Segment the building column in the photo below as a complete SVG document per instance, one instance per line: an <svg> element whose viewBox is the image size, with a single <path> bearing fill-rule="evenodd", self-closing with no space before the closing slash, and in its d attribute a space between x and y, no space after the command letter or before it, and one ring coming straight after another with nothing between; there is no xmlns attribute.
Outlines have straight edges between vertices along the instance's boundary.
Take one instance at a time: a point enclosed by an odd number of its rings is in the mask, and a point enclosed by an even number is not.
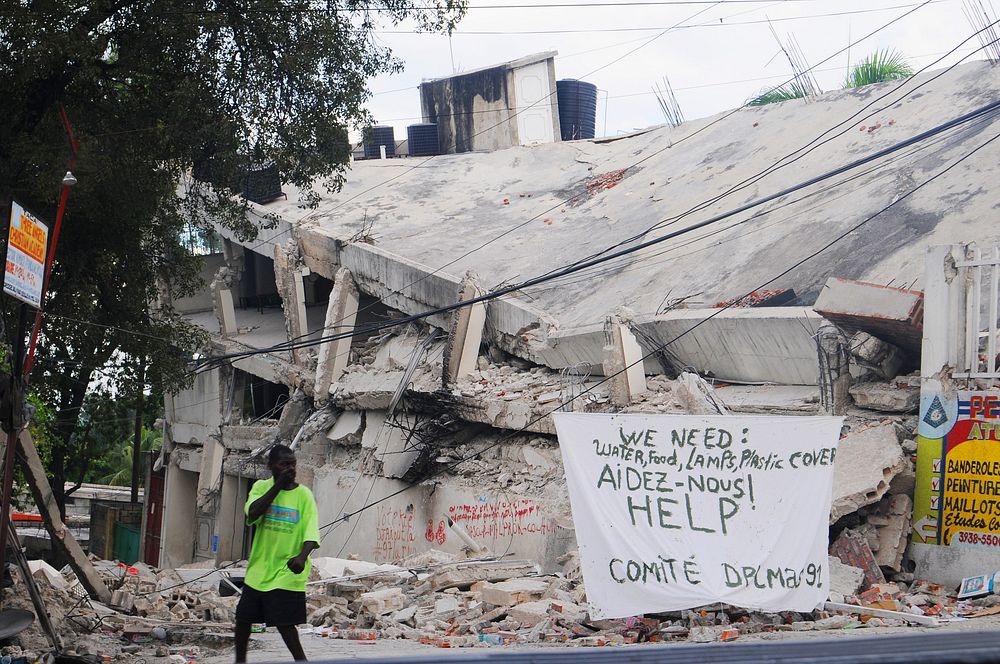
<svg viewBox="0 0 1000 664"><path fill-rule="evenodd" d="M632 403L636 398L647 391L642 350L635 336L624 321L618 315L606 317L604 329L605 335L605 345L603 351L603 372L609 379L611 404L620 407L625 407Z"/></svg>
<svg viewBox="0 0 1000 664"><path fill-rule="evenodd" d="M286 334L289 341L298 340L309 332L305 302L305 292L303 279L311 271L301 263L297 248L292 242L284 245L279 244L275 246L274 259L275 279L282 302L286 326ZM302 367L307 365L309 355L306 349L292 349L292 362Z"/></svg>
<svg viewBox="0 0 1000 664"><path fill-rule="evenodd" d="M330 296L323 332L323 337L353 331L356 323L359 304L359 293L351 272L346 268L340 268L335 275L334 286ZM319 344L313 398L318 405L328 401L331 386L342 374L348 364L352 338L348 336Z"/></svg>
<svg viewBox="0 0 1000 664"><path fill-rule="evenodd" d="M443 377L445 385L454 383L476 369L481 344L486 320L486 305L482 302L463 307L453 312L448 340L444 355ZM476 275L469 271L462 282L458 301L465 301L483 294L483 290L479 287Z"/></svg>

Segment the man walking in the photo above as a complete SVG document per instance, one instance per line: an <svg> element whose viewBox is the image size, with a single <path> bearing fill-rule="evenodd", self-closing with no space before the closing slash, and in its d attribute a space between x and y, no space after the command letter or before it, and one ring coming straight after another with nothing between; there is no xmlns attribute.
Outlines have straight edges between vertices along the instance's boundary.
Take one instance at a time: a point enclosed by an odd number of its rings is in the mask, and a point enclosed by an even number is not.
<svg viewBox="0 0 1000 664"><path fill-rule="evenodd" d="M311 491L306 487L296 483L296 459L293 451L285 445L274 445L268 454L268 466L273 478L256 482L252 487L245 506L248 524L256 527L242 594L236 610L235 638L237 664L245 662L252 623L264 623L276 627L296 662L306 660L296 626L306 622L305 590L311 567L308 555L319 546L318 520L316 503Z"/></svg>

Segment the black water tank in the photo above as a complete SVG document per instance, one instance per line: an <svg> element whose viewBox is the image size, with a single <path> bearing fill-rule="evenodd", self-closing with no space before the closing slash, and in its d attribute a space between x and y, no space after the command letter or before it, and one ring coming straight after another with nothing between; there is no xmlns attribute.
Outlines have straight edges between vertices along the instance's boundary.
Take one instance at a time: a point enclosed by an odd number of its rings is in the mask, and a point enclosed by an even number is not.
<svg viewBox="0 0 1000 664"><path fill-rule="evenodd" d="M561 135L562 140L593 139L595 134L597 95L596 85L574 79L565 79L557 81L557 94Z"/></svg>
<svg viewBox="0 0 1000 664"><path fill-rule="evenodd" d="M251 166L243 180L241 188L244 198L255 203L262 204L277 199L283 195L279 173L276 165L272 162L265 164Z"/></svg>
<svg viewBox="0 0 1000 664"><path fill-rule="evenodd" d="M440 154L437 123L413 124L407 127L408 152L412 156L428 156Z"/></svg>
<svg viewBox="0 0 1000 664"><path fill-rule="evenodd" d="M380 157L380 146L385 146L386 154L387 157L395 156L395 149L394 128L391 126L377 126L366 129L364 133L364 156L367 158L376 158Z"/></svg>

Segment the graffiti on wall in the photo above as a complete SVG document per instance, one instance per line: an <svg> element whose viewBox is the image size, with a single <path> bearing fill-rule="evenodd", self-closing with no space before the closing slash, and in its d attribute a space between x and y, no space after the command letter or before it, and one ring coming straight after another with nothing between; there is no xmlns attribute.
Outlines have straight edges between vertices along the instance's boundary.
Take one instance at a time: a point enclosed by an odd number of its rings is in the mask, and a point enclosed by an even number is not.
<svg viewBox="0 0 1000 664"><path fill-rule="evenodd" d="M375 562L389 562L399 560L417 553L416 538L413 525L414 517L414 509L412 504L402 509L388 506L377 506L377 515L376 538L373 554Z"/></svg>
<svg viewBox="0 0 1000 664"><path fill-rule="evenodd" d="M484 542L503 540L532 535L546 535L556 532L556 527L543 508L530 499L524 499L491 501L484 495L478 502L448 505L447 517L429 518L416 524L413 504L403 507L377 506L377 522L373 558L374 562L394 562L429 548L441 547L447 544L452 534L447 522L447 518L462 526L472 538ZM420 524L424 522L422 538Z"/></svg>
<svg viewBox="0 0 1000 664"><path fill-rule="evenodd" d="M527 535L546 535L555 532L555 527L541 506L530 499L517 499L510 501L484 501L470 504L457 504L449 506L448 515L456 523L462 525L473 539L482 540L516 537Z"/></svg>
<svg viewBox="0 0 1000 664"><path fill-rule="evenodd" d="M950 396L942 393L932 393L922 397L918 440L917 485L915 490L912 541L948 546L976 547L1000 550L1000 392L973 392L957 392Z"/></svg>

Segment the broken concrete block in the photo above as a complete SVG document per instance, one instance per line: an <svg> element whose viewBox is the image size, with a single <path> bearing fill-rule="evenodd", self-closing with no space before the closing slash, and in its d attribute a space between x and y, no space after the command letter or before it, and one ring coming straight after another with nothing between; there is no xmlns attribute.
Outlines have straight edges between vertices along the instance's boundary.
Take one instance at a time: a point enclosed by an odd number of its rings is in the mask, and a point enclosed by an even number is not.
<svg viewBox="0 0 1000 664"><path fill-rule="evenodd" d="M457 565L442 568L429 578L429 585L432 590L441 590L449 588L467 588L477 582L497 582L538 572L538 567L533 563L526 561L486 561L472 565L455 563Z"/></svg>
<svg viewBox="0 0 1000 664"><path fill-rule="evenodd" d="M905 354L896 346L871 335L866 332L857 332L852 337L849 346L852 359L855 364L872 372L877 376L886 379L892 379L896 377L906 362Z"/></svg>
<svg viewBox="0 0 1000 664"><path fill-rule="evenodd" d="M436 619L443 620L449 619L457 614L460 608L458 600L454 595L443 595L436 599L434 606L434 615Z"/></svg>
<svg viewBox="0 0 1000 664"><path fill-rule="evenodd" d="M712 415L729 414L728 410L716 394L714 388L697 374L689 372L682 372L676 381L673 392L674 397L688 414L707 414Z"/></svg>
<svg viewBox="0 0 1000 664"><path fill-rule="evenodd" d="M888 497L887 504L886 524L877 530L879 546L875 561L882 567L895 572L901 571L901 566L911 529L912 500L909 495L899 494Z"/></svg>
<svg viewBox="0 0 1000 664"><path fill-rule="evenodd" d="M394 622L401 623L411 623L416 613L418 607L414 604L393 613L391 618Z"/></svg>
<svg viewBox="0 0 1000 664"><path fill-rule="evenodd" d="M367 592L361 595L358 600L362 609L373 615L378 616L402 609L405 605L406 601L401 589L396 587Z"/></svg>
<svg viewBox="0 0 1000 664"><path fill-rule="evenodd" d="M831 278L826 283L813 307L816 312L852 334L858 331L863 331L892 344L915 356L920 352L922 340L923 292L840 278Z"/></svg>
<svg viewBox="0 0 1000 664"><path fill-rule="evenodd" d="M894 425L888 423L853 432L840 440L837 449L833 485L833 500L830 518L831 525L846 514L853 513L863 506L876 503L888 492L891 480L906 468L906 459L902 452Z"/></svg>
<svg viewBox="0 0 1000 664"><path fill-rule="evenodd" d="M719 641L723 633L728 627L724 625L715 625L711 626L692 626L689 631L689 640L695 643L709 643Z"/></svg>
<svg viewBox="0 0 1000 664"><path fill-rule="evenodd" d="M483 585L480 592L480 600L486 603L498 606L511 606L539 599L547 590L549 584L542 579L513 579L495 584L489 583Z"/></svg>
<svg viewBox="0 0 1000 664"><path fill-rule="evenodd" d="M830 589L831 595L835 593L844 596L850 596L856 594L863 584L865 576L865 570L843 563L840 559L834 556L829 556L830 584Z"/></svg>
<svg viewBox="0 0 1000 664"><path fill-rule="evenodd" d="M511 619L515 620L523 625L535 625L547 618L550 605L549 601L538 600L534 601L524 602L510 608L508 615Z"/></svg>
<svg viewBox="0 0 1000 664"><path fill-rule="evenodd" d="M326 439L341 445L359 445L361 442L361 435L363 423L362 414L360 411L353 411L349 410L342 413L326 435Z"/></svg>
<svg viewBox="0 0 1000 664"><path fill-rule="evenodd" d="M861 408L885 412L902 413L914 413L918 411L920 396L919 378L915 381L869 382L852 385L849 391L856 405Z"/></svg>
<svg viewBox="0 0 1000 664"><path fill-rule="evenodd" d="M905 467L890 481L889 495L893 495L904 494L910 496L914 494L916 479L916 471L914 463L907 457Z"/></svg>

